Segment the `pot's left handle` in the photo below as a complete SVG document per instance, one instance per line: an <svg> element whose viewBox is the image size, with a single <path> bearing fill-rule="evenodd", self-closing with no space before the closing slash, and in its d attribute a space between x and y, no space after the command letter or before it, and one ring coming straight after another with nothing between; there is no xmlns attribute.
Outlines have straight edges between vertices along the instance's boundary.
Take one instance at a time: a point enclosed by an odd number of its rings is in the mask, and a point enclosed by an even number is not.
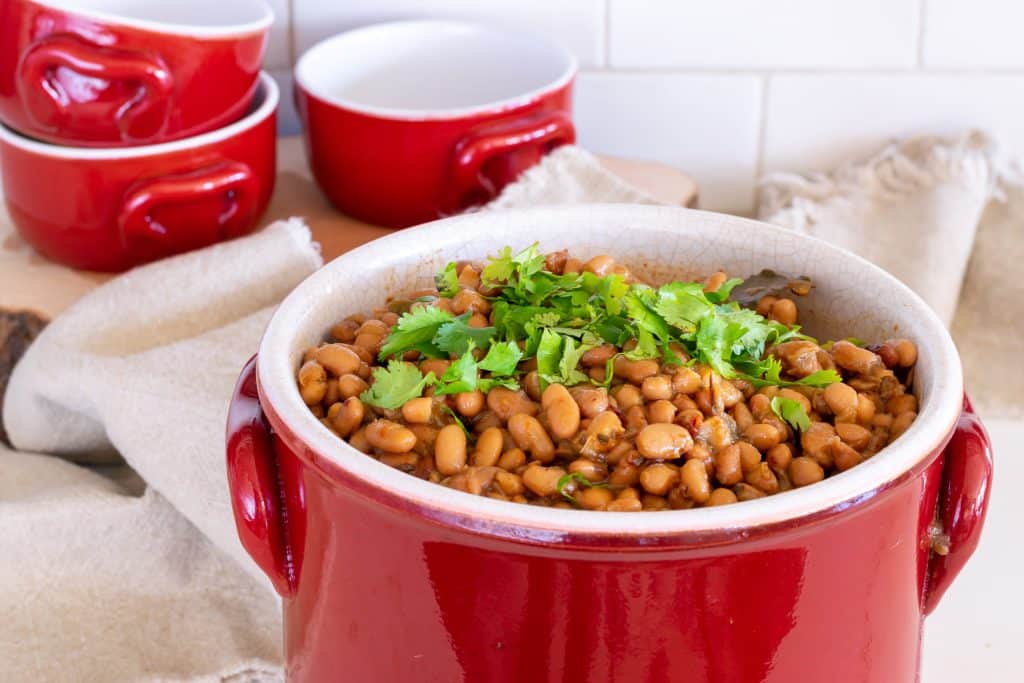
<svg viewBox="0 0 1024 683"><path fill-rule="evenodd" d="M257 356L246 363L237 382L228 413L226 440L227 473L232 505L237 531L243 546L256 563L270 579L276 590L284 597L292 595L295 588L295 574L287 544L283 514L283 500L272 436L258 399L256 376Z"/></svg>
<svg viewBox="0 0 1024 683"><path fill-rule="evenodd" d="M979 542L988 506L993 472L993 460L990 439L981 421L973 410L969 400L965 395L962 412L953 435L945 451L938 512L938 519L949 542L946 554L932 553L928 568L928 580L924 597L924 614L930 614L974 552Z"/></svg>

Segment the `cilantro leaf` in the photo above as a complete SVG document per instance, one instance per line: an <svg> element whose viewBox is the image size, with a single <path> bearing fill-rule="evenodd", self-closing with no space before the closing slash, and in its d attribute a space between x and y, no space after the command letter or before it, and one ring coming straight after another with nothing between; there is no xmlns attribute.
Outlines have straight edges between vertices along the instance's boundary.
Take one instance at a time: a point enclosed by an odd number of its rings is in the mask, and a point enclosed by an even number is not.
<svg viewBox="0 0 1024 683"><path fill-rule="evenodd" d="M440 406L440 410L445 413L448 414L461 429L467 438L467 440L471 442L474 440L474 436L467 428L458 414L457 414L448 406L442 403Z"/></svg>
<svg viewBox="0 0 1024 683"><path fill-rule="evenodd" d="M804 409L801 403L793 399L778 396L774 396L770 402L770 406L773 412L781 419L788 423L796 430L802 432L807 430L811 426L811 422Z"/></svg>
<svg viewBox="0 0 1024 683"><path fill-rule="evenodd" d="M834 383L841 382L843 378L834 370L829 369L817 371L799 380L792 382L786 382L790 385L797 385L822 388Z"/></svg>
<svg viewBox="0 0 1024 683"><path fill-rule="evenodd" d="M397 324L392 328L381 349L378 357L382 360L414 349L432 357L441 357L441 351L432 342L440 327L444 324L454 320L452 314L442 309L431 306L419 306L402 315Z"/></svg>
<svg viewBox="0 0 1024 683"><path fill-rule="evenodd" d="M513 374L523 356L523 352L514 341L495 343L491 345L487 354L478 364L479 369L488 371L497 376L508 376Z"/></svg>
<svg viewBox="0 0 1024 683"><path fill-rule="evenodd" d="M479 378L477 384L477 388L484 393L488 392L493 388L498 386L515 391L520 389L519 383L514 379L510 377L492 377L490 378Z"/></svg>
<svg viewBox="0 0 1024 683"><path fill-rule="evenodd" d="M536 352L538 374L543 379L557 377L559 364L561 357L562 340L558 334L545 328L540 336Z"/></svg>
<svg viewBox="0 0 1024 683"><path fill-rule="evenodd" d="M439 379L439 385L436 391L436 395L444 395L474 391L477 387L479 373L477 363L472 354L473 345L470 341L467 351L456 360L452 362Z"/></svg>
<svg viewBox="0 0 1024 683"><path fill-rule="evenodd" d="M743 280L738 278L731 278L723 283L716 291L705 293L708 300L714 303L721 303L727 300L735 287L743 283Z"/></svg>
<svg viewBox="0 0 1024 683"><path fill-rule="evenodd" d="M592 482L579 472L572 472L560 477L556 484L556 488L558 493L575 505L577 502L572 493L579 488L606 488L607 484L603 482Z"/></svg>
<svg viewBox="0 0 1024 683"><path fill-rule="evenodd" d="M563 346L560 359L558 364L559 382L567 386L571 386L588 381L588 376L578 369L579 362L584 353L593 348L597 344L576 343L573 338L566 336L563 340Z"/></svg>
<svg viewBox="0 0 1024 683"><path fill-rule="evenodd" d="M496 331L494 327L486 327L478 328L470 326L468 322L471 314L467 312L457 318L453 318L439 327L433 340L434 345L442 352L459 356L465 355L471 343L477 348L485 350L489 347Z"/></svg>
<svg viewBox="0 0 1024 683"><path fill-rule="evenodd" d="M440 295L446 298L452 298L459 292L460 286L455 262L449 262L444 268L435 275L435 283Z"/></svg>
<svg viewBox="0 0 1024 683"><path fill-rule="evenodd" d="M703 291L701 284L696 282L685 283L681 282L673 282L660 287L657 292L657 301L655 305L655 311L661 315L668 323L684 331L694 331L702 319L714 313L714 307L712 303Z"/></svg>
<svg viewBox="0 0 1024 683"><path fill-rule="evenodd" d="M360 395L360 400L369 405L387 409L397 409L410 399L421 396L425 387L435 381L433 372L424 376L416 366L410 363L394 359L388 362L387 368L379 367L372 368L372 385Z"/></svg>

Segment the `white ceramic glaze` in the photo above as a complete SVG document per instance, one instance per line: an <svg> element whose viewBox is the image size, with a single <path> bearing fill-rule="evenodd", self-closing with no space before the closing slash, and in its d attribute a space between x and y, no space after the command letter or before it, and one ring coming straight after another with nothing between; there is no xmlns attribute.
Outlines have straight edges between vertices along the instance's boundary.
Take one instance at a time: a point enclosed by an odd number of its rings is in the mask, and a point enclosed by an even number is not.
<svg viewBox="0 0 1024 683"><path fill-rule="evenodd" d="M375 25L332 36L309 49L300 59L295 70L296 82L302 89L320 99L351 110L386 118L409 119L430 119L459 117L479 111L509 108L565 85L576 72L576 59L564 48L540 36L453 21L402 21Z"/></svg>
<svg viewBox="0 0 1024 683"><path fill-rule="evenodd" d="M815 513L861 497L912 468L946 439L960 413L963 387L960 360L948 332L926 304L898 280L856 256L815 239L753 220L681 208L628 205L586 205L465 215L394 233L343 255L308 278L285 299L271 320L259 350L259 378L262 395L299 437L357 477L446 512L551 531L553 537L570 530L593 533L667 533L756 526ZM823 339L853 336L880 341L897 335L914 340L920 349L914 389L920 400L920 415L905 434L875 457L820 484L736 505L639 515L540 508L467 495L402 473L354 450L325 428L300 400L294 377L304 349L321 342L332 325L347 314L368 311L380 305L388 294L398 294L433 285L433 274L449 260L479 260L507 244L518 250L537 240L544 251L566 248L582 259L601 253L611 254L644 279L654 282L699 276L721 269L741 278L768 268L791 275L807 275L817 284L811 295L799 303L806 331Z"/></svg>
<svg viewBox="0 0 1024 683"><path fill-rule="evenodd" d="M222 37L243 35L263 30L270 26L274 19L273 10L262 0L217 0L213 2L206 0L30 0L36 4L70 12L106 23L132 27L162 33L172 33L198 37Z"/></svg>
<svg viewBox="0 0 1024 683"><path fill-rule="evenodd" d="M123 147L76 147L45 143L22 135L0 123L0 139L11 145L36 154L50 157L80 160L103 160L144 157L197 148L231 138L263 121L275 111L279 102L279 89L275 81L265 72L260 72L260 85L255 95L250 111L247 115L231 124L206 133L160 144Z"/></svg>

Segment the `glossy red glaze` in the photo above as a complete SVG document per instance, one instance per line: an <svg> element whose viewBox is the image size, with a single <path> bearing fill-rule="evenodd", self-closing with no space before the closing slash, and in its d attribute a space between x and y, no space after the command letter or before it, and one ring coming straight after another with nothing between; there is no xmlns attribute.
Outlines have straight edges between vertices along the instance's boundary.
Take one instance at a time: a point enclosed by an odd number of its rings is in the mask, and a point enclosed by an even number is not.
<svg viewBox="0 0 1024 683"><path fill-rule="evenodd" d="M276 132L276 88L267 76L259 100L260 108L222 137L214 133L184 141L90 156L79 156L53 145L27 144L6 130L0 136L0 169L6 202L13 222L21 236L44 256L79 269L120 271L145 262L205 246L252 231L269 201L275 178ZM261 106L272 96L275 106Z"/></svg>
<svg viewBox="0 0 1024 683"><path fill-rule="evenodd" d="M317 97L296 84L297 105L304 125L307 153L316 180L328 198L340 211L367 222L394 227L405 227L456 213L494 198L501 189L553 148L575 142L575 130L571 121L572 80L512 106L441 118L403 119L357 112Z"/></svg>
<svg viewBox="0 0 1024 683"><path fill-rule="evenodd" d="M205 37L139 27L129 19L102 19L69 9L59 9L31 0L5 0L0 5L0 121L25 135L60 144L83 146L112 146L151 144L184 138L227 125L245 113L256 91L269 28L269 20L262 27L242 26L237 32Z"/></svg>
<svg viewBox="0 0 1024 683"><path fill-rule="evenodd" d="M939 564L965 561L978 537L991 471L962 465L989 451L986 439L968 405L948 447L940 447L890 484L824 512L771 525L698 534L615 536L541 532L431 511L344 473L328 455L312 451L265 401L260 416L255 400L255 363L251 360L242 373L228 431L228 460L234 510L243 542L284 595L285 650L290 681L362 680L380 682L429 681L699 683L812 682L887 683L917 680L922 620L956 572ZM928 528L935 515L941 488L946 492L939 510L955 549L942 559L930 551ZM285 501L278 519L257 520L259 513L276 514L274 501ZM972 508L973 516L952 511Z"/></svg>

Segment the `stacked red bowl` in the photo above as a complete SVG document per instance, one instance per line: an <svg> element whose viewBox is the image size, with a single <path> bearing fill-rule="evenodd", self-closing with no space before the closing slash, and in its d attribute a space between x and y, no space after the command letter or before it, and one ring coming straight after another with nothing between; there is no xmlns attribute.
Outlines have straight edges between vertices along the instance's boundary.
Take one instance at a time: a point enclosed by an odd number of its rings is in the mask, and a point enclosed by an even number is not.
<svg viewBox="0 0 1024 683"><path fill-rule="evenodd" d="M21 236L45 256L77 268L116 271L250 232L269 201L275 174L275 118L279 95L274 82L260 71L273 14L262 0L182 0L142 3L135 0L5 0L0 5L0 170L9 213Z"/></svg>

